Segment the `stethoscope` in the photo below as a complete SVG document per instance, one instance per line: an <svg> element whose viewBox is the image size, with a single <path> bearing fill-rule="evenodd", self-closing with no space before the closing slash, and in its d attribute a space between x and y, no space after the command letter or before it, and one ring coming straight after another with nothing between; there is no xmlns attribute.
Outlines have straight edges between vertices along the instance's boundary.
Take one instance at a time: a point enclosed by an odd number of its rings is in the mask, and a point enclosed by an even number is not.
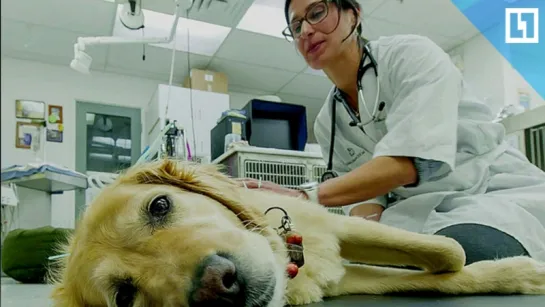
<svg viewBox="0 0 545 307"><path fill-rule="evenodd" d="M359 68L358 67L357 81L358 97L362 102L364 108L369 118L369 120L362 124L361 120L348 104L339 89L335 89L331 105L332 105L331 118L331 133L329 155L327 169L321 177L322 182L339 176L333 169L333 160L335 139L336 119L336 102L340 102L344 106L352 121L348 124L352 127L357 127L376 143L376 141L369 135L365 131L363 127L373 122L378 122L380 113L384 110L385 105L384 101L379 103L380 86L380 82L378 78L377 63L370 50L369 44L365 44ZM364 98L362 80L363 76L368 69L373 69L375 76L377 79L377 90L375 102L372 113L370 113ZM371 59L369 63L365 64L367 58Z"/></svg>

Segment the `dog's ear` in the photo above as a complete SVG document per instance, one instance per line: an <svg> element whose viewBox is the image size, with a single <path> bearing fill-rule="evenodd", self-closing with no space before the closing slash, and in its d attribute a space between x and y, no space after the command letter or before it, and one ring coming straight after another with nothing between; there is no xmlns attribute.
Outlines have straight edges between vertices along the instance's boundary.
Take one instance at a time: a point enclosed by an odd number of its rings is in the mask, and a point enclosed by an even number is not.
<svg viewBox="0 0 545 307"><path fill-rule="evenodd" d="M219 202L235 214L249 227L257 227L262 229L267 226L263 213L256 210L253 206L244 204L239 192L241 188L235 181L221 172L218 166L166 159L137 166L130 169L117 180L121 184L127 183L134 184L155 184L172 185L191 192L201 194L211 198Z"/></svg>

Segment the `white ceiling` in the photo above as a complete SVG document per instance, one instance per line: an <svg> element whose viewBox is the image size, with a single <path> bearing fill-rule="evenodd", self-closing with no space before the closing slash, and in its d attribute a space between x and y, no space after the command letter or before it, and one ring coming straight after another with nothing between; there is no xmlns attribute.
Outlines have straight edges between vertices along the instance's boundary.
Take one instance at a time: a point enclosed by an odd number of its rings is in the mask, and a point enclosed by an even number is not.
<svg viewBox="0 0 545 307"><path fill-rule="evenodd" d="M323 100L331 84L326 78L308 70L306 64L293 45L283 39L241 30L233 29L224 41L218 51L211 57L194 54L176 52L176 62L173 79L180 84L190 68L210 69L227 73L230 88L262 93L276 94L287 97L303 97ZM116 10L116 4L99 0L2 0L1 46L3 55L12 57L68 66L73 56L73 45L79 36L111 36ZM381 35L408 33L427 35L445 50L449 50L477 34L478 30L457 10L450 0L405 0L403 4L396 0L359 0L363 8L364 35L371 40ZM87 50L93 59L92 70L104 71L168 81L172 50L150 46L146 47L146 60L142 61L143 46L139 45L112 45L108 46L92 46ZM196 16L199 20L235 27L245 11L232 11L227 14L216 8L215 12ZM173 8L171 0L144 0L144 4L151 3L147 7L170 14ZM282 5L284 0L269 0Z"/></svg>

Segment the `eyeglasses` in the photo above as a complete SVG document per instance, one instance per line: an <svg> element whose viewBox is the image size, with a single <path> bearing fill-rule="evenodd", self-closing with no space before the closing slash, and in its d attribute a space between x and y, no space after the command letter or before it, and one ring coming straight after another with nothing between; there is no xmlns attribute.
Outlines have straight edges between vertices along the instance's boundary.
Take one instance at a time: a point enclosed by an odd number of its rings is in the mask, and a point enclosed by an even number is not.
<svg viewBox="0 0 545 307"><path fill-rule="evenodd" d="M307 11L304 18L292 21L288 26L282 33L286 39L290 42L300 37L302 33L302 26L304 21L308 22L311 25L316 25L323 21L328 16L331 0L321 0L323 1L316 2L308 6ZM332 24L336 24L332 29L328 30L329 32L333 32L337 25L338 21ZM322 32L327 29L318 29Z"/></svg>

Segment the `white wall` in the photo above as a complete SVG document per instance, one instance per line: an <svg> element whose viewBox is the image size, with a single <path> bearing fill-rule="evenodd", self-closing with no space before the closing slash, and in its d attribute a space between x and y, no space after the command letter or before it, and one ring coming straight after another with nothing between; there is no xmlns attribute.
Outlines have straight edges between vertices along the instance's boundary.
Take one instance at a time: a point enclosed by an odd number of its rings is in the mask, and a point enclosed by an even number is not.
<svg viewBox="0 0 545 307"><path fill-rule="evenodd" d="M545 101L524 79L511 65L493 45L482 35L477 35L462 45L450 51L450 55L457 55L461 56L463 64L463 75L476 94L486 101L486 102L496 114L503 106L511 104L518 105L519 97L519 90L530 93L531 99L530 109L543 105L545 105Z"/></svg>
<svg viewBox="0 0 545 307"><path fill-rule="evenodd" d="M1 134L1 163L2 167L18 164L24 164L34 161L35 157L30 150L15 148L15 99L41 100L48 104L63 105L64 139L62 143L43 142L47 162L58 164L73 169L75 168L75 100L131 107L142 107L147 104L156 86L157 81L105 73L94 72L92 76L82 75L66 67L38 63L7 58L2 58L1 111L1 121L2 125ZM63 227L74 227L74 192L68 192L61 195L52 195L52 215L54 226Z"/></svg>
<svg viewBox="0 0 545 307"><path fill-rule="evenodd" d="M62 105L65 131L63 143L43 142L42 148L46 151L46 161L73 169L75 168L75 104L76 100L145 109L156 87L161 81L107 73L93 72L91 76L82 75L66 67L2 57L1 108L1 166L5 167L15 164L24 164L34 161L35 157L30 150L15 148L15 99L41 100L47 104ZM62 195L53 195L51 213L54 226L61 227L74 227L74 192L67 192ZM230 93L238 107L253 97L253 95L241 93ZM22 225L30 225L33 221L25 221ZM142 132L146 131L144 126Z"/></svg>
<svg viewBox="0 0 545 307"><path fill-rule="evenodd" d="M89 76L78 73L65 66L52 65L31 61L2 57L1 62L2 67L1 98L1 166L5 167L15 164L25 164L29 162L33 162L35 158L32 151L24 149L15 148L15 99L38 100L50 104L63 106L64 132L64 139L62 143L43 142L43 148L46 152L46 161L52 163L75 169L75 104L76 100L145 109L157 86L161 81L108 73L94 72ZM75 213L73 192L67 192L62 195L53 195L51 212L54 227L73 227ZM289 95L281 96L286 102L304 104L308 106L309 136L309 141L313 141L312 124L317 112L321 106L321 100ZM235 92L230 92L230 104L232 108L239 108L245 105L252 98L267 94L258 92L249 93ZM25 221L25 225L32 224L32 221ZM141 131L146 132L146 126Z"/></svg>

